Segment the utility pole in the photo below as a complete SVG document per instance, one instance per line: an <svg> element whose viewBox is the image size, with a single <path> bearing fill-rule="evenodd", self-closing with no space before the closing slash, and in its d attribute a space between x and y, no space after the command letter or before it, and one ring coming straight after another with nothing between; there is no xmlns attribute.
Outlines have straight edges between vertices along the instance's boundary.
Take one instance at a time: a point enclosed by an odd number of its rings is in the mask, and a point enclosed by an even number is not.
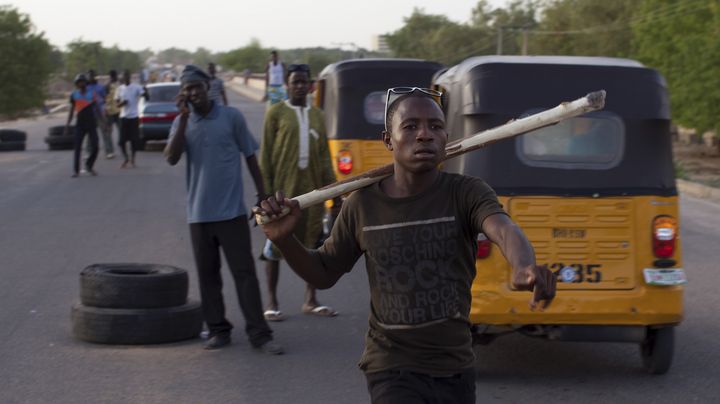
<svg viewBox="0 0 720 404"><path fill-rule="evenodd" d="M528 30L527 28L523 28L522 31L522 36L523 40L522 45L522 55L527 55L528 37Z"/></svg>

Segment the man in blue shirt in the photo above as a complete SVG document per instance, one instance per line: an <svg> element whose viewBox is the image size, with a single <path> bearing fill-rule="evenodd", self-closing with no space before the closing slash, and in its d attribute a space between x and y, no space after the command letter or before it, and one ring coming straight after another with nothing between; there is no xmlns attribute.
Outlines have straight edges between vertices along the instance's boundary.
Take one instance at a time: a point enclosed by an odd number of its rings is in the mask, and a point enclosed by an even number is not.
<svg viewBox="0 0 720 404"><path fill-rule="evenodd" d="M178 105L180 113L173 123L170 133L170 139L164 153L169 164L176 165L185 151L187 156L187 214L198 275L204 318L209 330L209 337L205 349L217 349L230 343L231 323L226 319L222 291L220 248L222 248L234 279L240 306L246 321L245 329L252 346L268 354L282 354L284 349L273 341L272 333L263 316L261 299L251 246L247 215L243 200L242 163L241 155L243 155L260 197L265 195L262 178L255 154L258 146L248 129L243 115L237 109L212 102L208 96L210 76L195 66L187 65L181 76L182 85Z"/></svg>

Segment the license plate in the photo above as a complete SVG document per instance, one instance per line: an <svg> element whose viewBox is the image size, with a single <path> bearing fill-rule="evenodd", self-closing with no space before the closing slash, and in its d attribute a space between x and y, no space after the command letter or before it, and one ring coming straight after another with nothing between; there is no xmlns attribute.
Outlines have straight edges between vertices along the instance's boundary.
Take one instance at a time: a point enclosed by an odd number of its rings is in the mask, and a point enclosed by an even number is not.
<svg viewBox="0 0 720 404"><path fill-rule="evenodd" d="M680 268L672 269L651 269L647 268L643 271L646 284L664 286L681 285L687 283L686 275L684 269Z"/></svg>

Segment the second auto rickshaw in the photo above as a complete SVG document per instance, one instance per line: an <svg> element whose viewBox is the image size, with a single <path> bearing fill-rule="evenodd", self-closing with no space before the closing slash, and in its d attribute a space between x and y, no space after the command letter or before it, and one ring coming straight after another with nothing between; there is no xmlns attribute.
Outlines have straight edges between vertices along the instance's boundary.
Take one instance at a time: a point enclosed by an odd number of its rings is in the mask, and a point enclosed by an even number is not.
<svg viewBox="0 0 720 404"><path fill-rule="evenodd" d="M669 102L663 77L633 60L597 57L487 56L468 59L437 76L433 85L444 92L444 107L451 141L557 105L560 101L571 100L600 88L608 92L604 111L593 112L501 142L445 162L445 170L480 177L491 185L513 220L521 226L535 248L537 263L548 265L558 276L558 294L550 309L539 313L529 310L526 294L512 290L508 263L481 234L477 248L477 273L472 290L471 318L479 342L486 342L507 331L565 341L610 341L638 343L645 368L656 375L668 371L673 356L674 330L683 317L683 285L686 281L681 258L678 197L675 182L671 143Z"/></svg>
<svg viewBox="0 0 720 404"><path fill-rule="evenodd" d="M391 87L423 85L428 87L434 74L444 66L435 62L413 59L355 59L338 62L327 66L319 75L314 103L324 110L329 148L338 179L343 179L392 162L392 155L384 146L381 140L381 133L384 128L384 114L386 90Z"/></svg>

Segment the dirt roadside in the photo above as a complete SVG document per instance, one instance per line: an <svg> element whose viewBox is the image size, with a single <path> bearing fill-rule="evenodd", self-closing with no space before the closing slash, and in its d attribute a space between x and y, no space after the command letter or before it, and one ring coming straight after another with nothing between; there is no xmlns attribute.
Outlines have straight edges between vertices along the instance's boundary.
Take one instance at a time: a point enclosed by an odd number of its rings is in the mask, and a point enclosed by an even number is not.
<svg viewBox="0 0 720 404"><path fill-rule="evenodd" d="M692 144L676 141L673 145L673 150L678 189L680 193L720 203L720 150L716 147L709 146L701 144Z"/></svg>

